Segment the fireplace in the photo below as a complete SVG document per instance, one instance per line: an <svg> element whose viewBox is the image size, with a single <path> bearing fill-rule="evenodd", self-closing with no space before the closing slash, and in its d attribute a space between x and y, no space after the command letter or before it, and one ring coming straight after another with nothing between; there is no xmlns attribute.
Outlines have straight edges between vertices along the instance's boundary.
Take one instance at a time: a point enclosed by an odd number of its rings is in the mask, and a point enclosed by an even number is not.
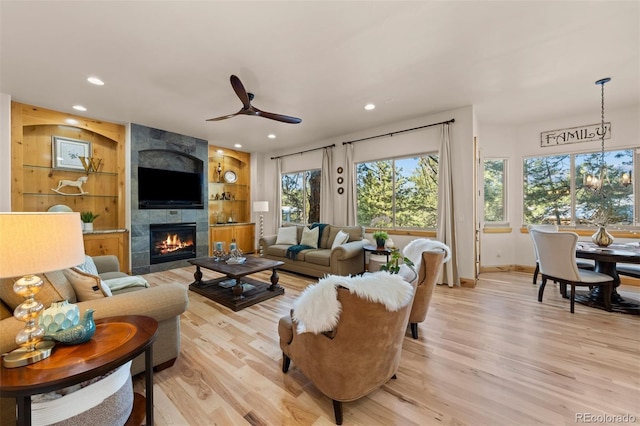
<svg viewBox="0 0 640 426"><path fill-rule="evenodd" d="M196 257L196 223L184 223L180 224L150 224L150 264L155 264Z"/></svg>

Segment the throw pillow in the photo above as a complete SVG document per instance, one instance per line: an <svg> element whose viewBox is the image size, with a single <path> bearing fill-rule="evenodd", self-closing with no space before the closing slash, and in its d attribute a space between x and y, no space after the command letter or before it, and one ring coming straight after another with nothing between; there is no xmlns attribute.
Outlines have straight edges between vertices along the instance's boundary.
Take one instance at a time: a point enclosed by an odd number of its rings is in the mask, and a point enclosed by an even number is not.
<svg viewBox="0 0 640 426"><path fill-rule="evenodd" d="M332 251L335 247L337 247L347 242L349 238L349 234L344 232L341 229L336 235L331 247Z"/></svg>
<svg viewBox="0 0 640 426"><path fill-rule="evenodd" d="M293 226L283 227L279 228L277 236L276 244L287 245L294 245L298 244L297 241L297 227Z"/></svg>
<svg viewBox="0 0 640 426"><path fill-rule="evenodd" d="M303 230L301 240L299 244L309 246L314 248L318 248L319 227L315 227L312 229L305 227Z"/></svg>
<svg viewBox="0 0 640 426"><path fill-rule="evenodd" d="M99 275L97 268L91 256L85 255L85 261L84 263L77 266L76 268L81 271L94 275Z"/></svg>
<svg viewBox="0 0 640 426"><path fill-rule="evenodd" d="M112 296L111 291L107 285L103 283L100 277L80 271L76 268L71 268L63 271L66 277L73 287L79 302L97 299Z"/></svg>
<svg viewBox="0 0 640 426"><path fill-rule="evenodd" d="M56 276L61 271L57 271L44 274L35 274L43 280L44 284L40 291L36 294L36 300L41 303L47 309L54 301L67 300L71 303L76 303L74 291L68 283L64 283L65 278ZM15 278L8 278L0 280L0 298L12 311L25 300L13 291L13 284L19 277ZM62 278L55 280L52 278Z"/></svg>

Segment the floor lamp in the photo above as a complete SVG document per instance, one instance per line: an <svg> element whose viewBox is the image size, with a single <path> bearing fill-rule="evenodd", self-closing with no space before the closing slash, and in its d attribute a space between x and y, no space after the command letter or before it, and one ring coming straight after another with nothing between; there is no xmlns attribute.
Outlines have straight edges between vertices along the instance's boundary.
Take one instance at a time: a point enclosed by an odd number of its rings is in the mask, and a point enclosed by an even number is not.
<svg viewBox="0 0 640 426"><path fill-rule="evenodd" d="M54 345L53 341L42 341L44 334L44 328L38 324L37 320L44 306L34 298L44 285L42 279L34 274L69 268L84 263L85 258L80 216L78 212L65 213L22 212L0 213L0 278L10 278L21 277L13 285L13 291L25 299L14 311L14 318L25 323L25 327L17 334L15 341L19 348L3 356L3 367L14 368L41 361L50 355Z"/></svg>
<svg viewBox="0 0 640 426"><path fill-rule="evenodd" d="M260 212L259 219L259 235L261 239L264 235L264 225L263 221L264 213L269 211L269 205L268 201L253 201L253 212ZM264 255L262 246L259 246L259 253L262 258Z"/></svg>

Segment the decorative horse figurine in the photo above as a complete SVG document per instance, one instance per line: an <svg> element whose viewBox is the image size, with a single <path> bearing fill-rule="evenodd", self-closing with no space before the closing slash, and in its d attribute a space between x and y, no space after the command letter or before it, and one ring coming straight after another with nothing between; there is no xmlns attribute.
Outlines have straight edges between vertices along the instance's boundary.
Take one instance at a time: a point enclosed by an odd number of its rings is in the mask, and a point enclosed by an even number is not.
<svg viewBox="0 0 640 426"><path fill-rule="evenodd" d="M80 176L76 181L68 180L60 180L57 187L52 189L53 191L62 195L83 195L88 193L83 190L82 185L87 182L88 178L87 176ZM74 194L67 193L59 191L60 189L67 186L72 187L76 187L81 192Z"/></svg>

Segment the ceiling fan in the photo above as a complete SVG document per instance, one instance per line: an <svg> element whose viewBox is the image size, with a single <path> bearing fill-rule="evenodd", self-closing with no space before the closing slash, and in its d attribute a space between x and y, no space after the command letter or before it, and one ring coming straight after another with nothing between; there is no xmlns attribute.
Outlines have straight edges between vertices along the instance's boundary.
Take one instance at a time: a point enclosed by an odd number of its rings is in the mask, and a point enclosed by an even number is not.
<svg viewBox="0 0 640 426"><path fill-rule="evenodd" d="M300 118L294 117L262 111L250 104L254 97L254 94L247 92L239 78L235 75L231 75L230 80L232 86L236 94L242 102L243 106L241 110L236 113L209 119L205 121L219 121L233 117L237 115L242 115L259 116L286 123L296 124L302 121Z"/></svg>

